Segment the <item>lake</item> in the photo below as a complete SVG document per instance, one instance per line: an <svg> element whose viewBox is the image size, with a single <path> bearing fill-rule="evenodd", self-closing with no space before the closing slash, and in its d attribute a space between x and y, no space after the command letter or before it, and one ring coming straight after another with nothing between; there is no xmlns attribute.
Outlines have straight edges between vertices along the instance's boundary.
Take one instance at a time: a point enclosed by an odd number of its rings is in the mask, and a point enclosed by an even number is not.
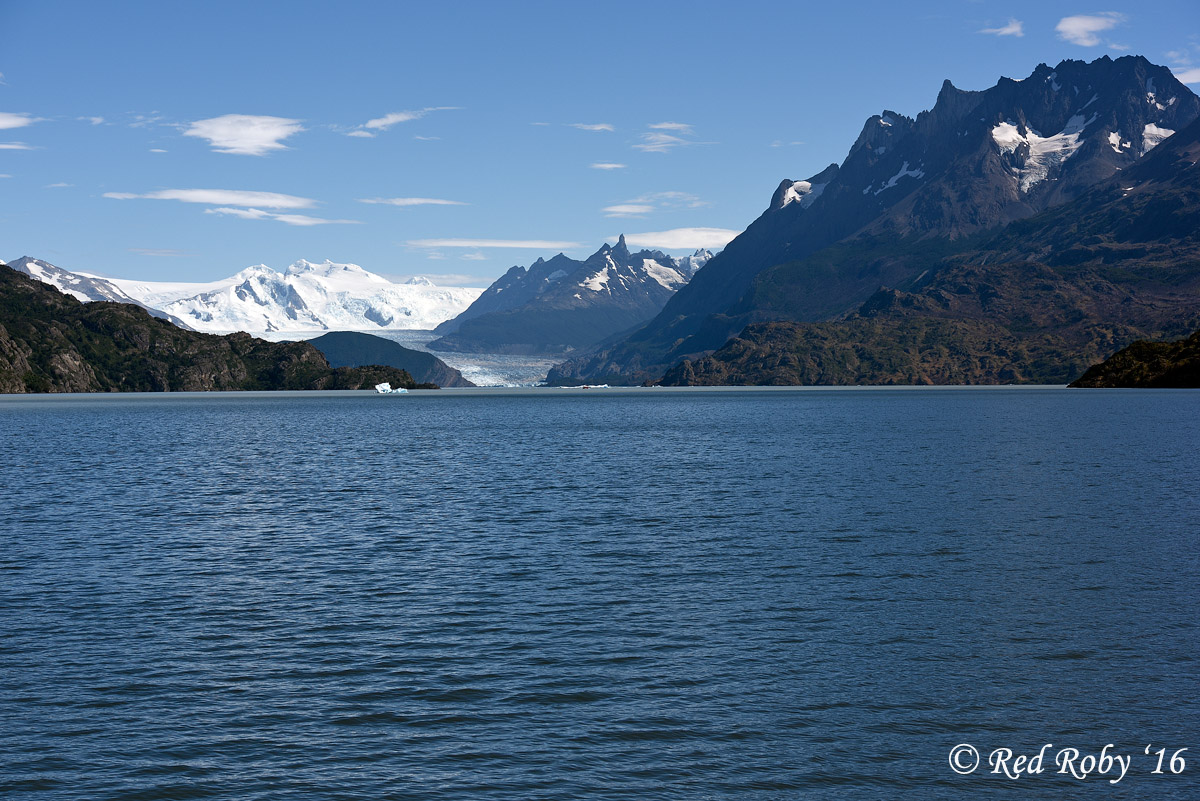
<svg viewBox="0 0 1200 801"><path fill-rule="evenodd" d="M1038 388L763 390L448 390L389 397L360 392L0 397L0 797L16 799L723 799L1196 798L1200 787L1200 592L1200 394L1193 391L1092 391ZM991 773L1037 753L1044 749L1043 773ZM1105 745L1130 760L1125 774L1101 759ZM1095 771L1081 779L1059 768L1084 766L1093 754Z"/></svg>

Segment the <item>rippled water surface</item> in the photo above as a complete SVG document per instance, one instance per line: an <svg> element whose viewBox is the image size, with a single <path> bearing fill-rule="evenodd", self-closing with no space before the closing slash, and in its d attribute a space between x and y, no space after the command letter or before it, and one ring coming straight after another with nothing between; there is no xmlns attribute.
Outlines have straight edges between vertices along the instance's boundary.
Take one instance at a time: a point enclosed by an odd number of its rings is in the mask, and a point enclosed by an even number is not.
<svg viewBox="0 0 1200 801"><path fill-rule="evenodd" d="M0 796L13 799L371 799L1196 798L1200 787L1200 589L1200 394L1000 389L965 391L446 391L389 398L360 393L0 398ZM947 755L957 743L1035 754L1045 742L1097 752L1108 742L1135 759L1120 785L1045 774L1015 779L950 771ZM1191 749L1184 773L1155 775L1145 745Z"/></svg>

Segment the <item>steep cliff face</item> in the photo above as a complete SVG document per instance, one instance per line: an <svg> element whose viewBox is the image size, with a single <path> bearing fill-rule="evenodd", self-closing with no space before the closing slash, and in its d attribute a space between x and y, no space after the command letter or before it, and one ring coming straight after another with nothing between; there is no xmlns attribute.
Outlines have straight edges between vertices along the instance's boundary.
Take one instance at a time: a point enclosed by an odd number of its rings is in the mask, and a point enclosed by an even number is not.
<svg viewBox="0 0 1200 801"><path fill-rule="evenodd" d="M985 239L964 240L954 252L926 253L923 271L891 288L880 288L851 313L827 322L767 322L752 324L712 354L683 360L665 374L663 384L1066 383L1117 349L1139 339L1158 340L1183 336L1200 326L1200 120L1195 121L1127 170L1077 199L1011 225ZM783 310L793 301L794 273L812 270L812 260L772 268L758 278L757 296ZM843 243L837 260L846 261L856 245ZM859 263L870 263L859 250Z"/></svg>
<svg viewBox="0 0 1200 801"><path fill-rule="evenodd" d="M271 343L243 334L220 336L181 330L167 321L154 317L139 306L108 302L83 303L5 266L0 268L0 393L317 389L361 389L386 380L396 386L417 387L408 372L388 367L331 369L323 354L307 343Z"/></svg>

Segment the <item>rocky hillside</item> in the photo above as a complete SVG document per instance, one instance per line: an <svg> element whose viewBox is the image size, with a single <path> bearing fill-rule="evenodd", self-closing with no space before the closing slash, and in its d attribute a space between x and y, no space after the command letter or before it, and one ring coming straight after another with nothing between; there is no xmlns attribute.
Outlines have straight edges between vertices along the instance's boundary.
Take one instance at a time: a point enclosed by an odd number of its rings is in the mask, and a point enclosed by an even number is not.
<svg viewBox="0 0 1200 801"><path fill-rule="evenodd" d="M1099 364L1093 366L1069 386L1091 388L1200 388L1200 329L1185 339L1173 342L1136 341Z"/></svg>
<svg viewBox="0 0 1200 801"><path fill-rule="evenodd" d="M451 367L431 354L404 347L393 341L375 335L355 332L333 332L307 341L324 354L330 365L334 367L354 367L374 365L383 365L405 370L418 382L435 384L442 387L471 387L476 385L463 377L460 371Z"/></svg>
<svg viewBox="0 0 1200 801"><path fill-rule="evenodd" d="M933 261L996 229L1068 202L1133 165L1167 137L1200 117L1200 100L1166 69L1137 56L1091 62L1065 61L1052 68L1042 64L1023 80L1003 79L985 91L962 91L945 82L932 109L910 118L889 110L870 118L844 161L802 181L784 180L777 189L767 210L669 301L659 315L620 343L555 367L550 380L637 382L684 358L696 360L750 323L773 320L821 321L855 310L881 285L897 286L924 272ZM782 264L804 264L789 275L787 308L779 308L756 280L766 270Z"/></svg>
<svg viewBox="0 0 1200 801"><path fill-rule="evenodd" d="M364 389L383 381L413 389L417 386L408 373L389 367L332 369L322 354L308 343L271 343L243 334L220 336L182 330L165 320L152 316L141 306L100 301L85 303L5 266L0 266L0 393L320 389Z"/></svg>

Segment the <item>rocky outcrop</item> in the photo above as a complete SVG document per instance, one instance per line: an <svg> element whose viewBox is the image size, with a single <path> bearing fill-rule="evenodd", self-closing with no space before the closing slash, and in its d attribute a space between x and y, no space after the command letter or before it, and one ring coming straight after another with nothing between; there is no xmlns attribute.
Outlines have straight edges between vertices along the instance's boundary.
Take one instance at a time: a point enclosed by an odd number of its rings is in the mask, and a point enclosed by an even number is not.
<svg viewBox="0 0 1200 801"><path fill-rule="evenodd" d="M1119 351L1101 363L1091 367L1069 386L1084 388L1200 388L1200 329L1186 339L1170 342L1137 341Z"/></svg>

